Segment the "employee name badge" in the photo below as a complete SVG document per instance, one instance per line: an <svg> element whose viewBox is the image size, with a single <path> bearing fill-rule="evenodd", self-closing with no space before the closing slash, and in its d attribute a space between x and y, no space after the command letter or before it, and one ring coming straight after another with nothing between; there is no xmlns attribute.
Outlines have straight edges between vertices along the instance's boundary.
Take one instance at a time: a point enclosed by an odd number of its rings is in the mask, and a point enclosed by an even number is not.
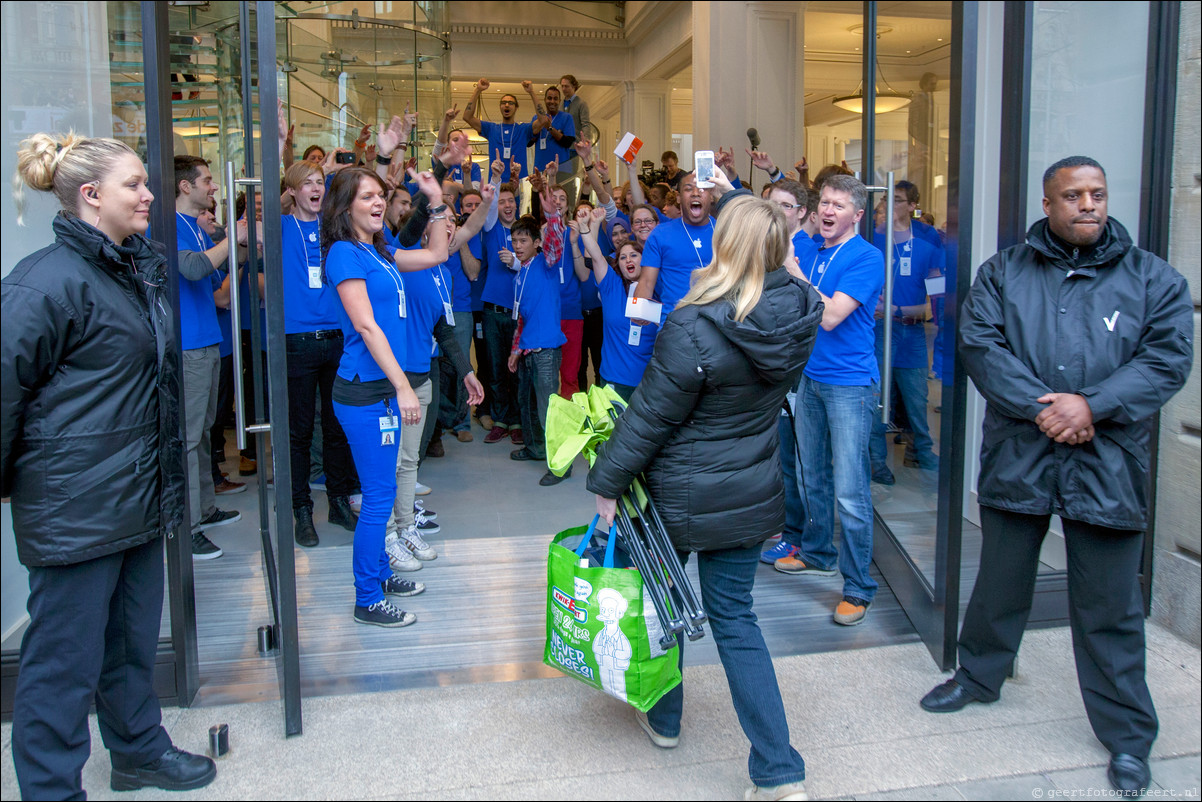
<svg viewBox="0 0 1202 802"><path fill-rule="evenodd" d="M379 424L381 435L381 446L395 445L397 433L399 430L399 419L391 412L379 418Z"/></svg>
<svg viewBox="0 0 1202 802"><path fill-rule="evenodd" d="M902 256L899 261L899 270L901 276L911 276L911 256Z"/></svg>
<svg viewBox="0 0 1202 802"><path fill-rule="evenodd" d="M450 302L443 301L444 314L448 325L453 326L455 325L455 321L453 307Z"/></svg>
<svg viewBox="0 0 1202 802"><path fill-rule="evenodd" d="M638 347L641 341L641 331L642 327L634 324L631 324L628 337L628 345Z"/></svg>
<svg viewBox="0 0 1202 802"><path fill-rule="evenodd" d="M405 319L407 316L406 296L403 290L398 290L398 314L401 319Z"/></svg>
<svg viewBox="0 0 1202 802"><path fill-rule="evenodd" d="M503 159L508 161L511 157L511 148L507 146L503 148Z"/></svg>
<svg viewBox="0 0 1202 802"><path fill-rule="evenodd" d="M322 289L321 267L319 263L318 265L308 265L308 285L310 289Z"/></svg>
<svg viewBox="0 0 1202 802"><path fill-rule="evenodd" d="M483 339L483 329L482 322L476 322L475 325L475 333L476 339Z"/></svg>
<svg viewBox="0 0 1202 802"><path fill-rule="evenodd" d="M539 150L545 150L546 148L547 137L545 135L539 139Z"/></svg>
<svg viewBox="0 0 1202 802"><path fill-rule="evenodd" d="M514 307L512 311L512 319L516 321L520 318L519 317L520 303L515 301Z"/></svg>

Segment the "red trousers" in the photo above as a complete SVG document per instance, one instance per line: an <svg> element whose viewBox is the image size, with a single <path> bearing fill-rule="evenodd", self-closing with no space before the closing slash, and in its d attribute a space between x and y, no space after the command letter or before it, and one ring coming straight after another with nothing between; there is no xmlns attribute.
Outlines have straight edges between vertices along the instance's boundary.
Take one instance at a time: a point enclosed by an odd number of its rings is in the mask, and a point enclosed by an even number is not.
<svg viewBox="0 0 1202 802"><path fill-rule="evenodd" d="M565 399L570 400L573 394L579 391L579 373L583 335L583 320L575 319L561 320L561 329L568 340L561 350L560 383L559 395Z"/></svg>

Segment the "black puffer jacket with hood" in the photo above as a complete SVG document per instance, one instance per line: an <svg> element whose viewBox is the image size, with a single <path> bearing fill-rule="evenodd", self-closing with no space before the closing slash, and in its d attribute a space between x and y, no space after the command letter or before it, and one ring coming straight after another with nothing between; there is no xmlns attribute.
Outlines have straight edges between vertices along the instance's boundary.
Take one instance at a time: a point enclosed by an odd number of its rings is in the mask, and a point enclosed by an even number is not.
<svg viewBox="0 0 1202 802"><path fill-rule="evenodd" d="M781 269L767 273L760 301L742 323L733 320L733 306L727 301L679 307L669 315L656 341L653 357L635 394L588 475L588 490L608 498L618 498L639 472L646 470L649 488L677 550L706 551L753 545L783 530L784 504L777 421L786 393L794 387L810 355L824 306L816 292Z"/></svg>
<svg viewBox="0 0 1202 802"><path fill-rule="evenodd" d="M3 496L10 496L19 559L27 566L67 565L93 559L149 542L182 521L184 484L179 435L179 373L171 345L174 337L164 254L148 239L135 235L118 246L91 225L61 213L52 222L57 242L20 261L3 281L0 295L3 335L0 345L0 481Z"/></svg>
<svg viewBox="0 0 1202 802"><path fill-rule="evenodd" d="M1142 530L1147 524L1150 454L1155 413L1184 385L1193 361L1193 306L1186 280L1164 260L1133 245L1125 228L1111 217L1093 247L1076 249L1052 233L1045 217L1030 228L1026 242L999 252L981 267L960 313L959 352L967 372L988 402L982 432L979 502L986 506L1027 514L1057 514L1070 519L1123 530ZM1035 399L1052 392L1081 394L1090 404L1096 434L1083 445L1057 444L1042 433L1034 421L1044 406Z"/></svg>

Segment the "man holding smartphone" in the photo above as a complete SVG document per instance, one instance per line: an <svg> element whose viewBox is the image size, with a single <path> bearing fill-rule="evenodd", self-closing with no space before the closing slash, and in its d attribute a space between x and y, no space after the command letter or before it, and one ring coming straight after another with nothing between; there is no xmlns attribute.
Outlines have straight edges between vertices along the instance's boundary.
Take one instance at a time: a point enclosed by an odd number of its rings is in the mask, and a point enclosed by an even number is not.
<svg viewBox="0 0 1202 802"><path fill-rule="evenodd" d="M650 299L655 295L664 306L661 320L666 318L689 289L692 272L709 264L712 259L712 245L714 221L711 215L711 197L706 188L699 185L699 176L687 173L680 181L681 218L658 225L648 239L642 257L642 273L635 293L638 298ZM709 177L713 175L713 153L709 154Z"/></svg>

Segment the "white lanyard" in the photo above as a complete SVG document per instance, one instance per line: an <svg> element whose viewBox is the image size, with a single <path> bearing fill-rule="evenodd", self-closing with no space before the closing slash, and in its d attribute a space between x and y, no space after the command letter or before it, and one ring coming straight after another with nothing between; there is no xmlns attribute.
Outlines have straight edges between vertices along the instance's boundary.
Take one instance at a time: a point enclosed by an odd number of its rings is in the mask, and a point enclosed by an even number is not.
<svg viewBox="0 0 1202 802"><path fill-rule="evenodd" d="M403 319L407 317L406 300L406 296L402 284L399 273L383 259L380 256L373 247L369 247L361 242L357 242L358 245L369 252L377 262L383 266L385 271L394 282L396 286L398 294L398 311L399 317Z"/></svg>
<svg viewBox="0 0 1202 802"><path fill-rule="evenodd" d="M517 282L520 286L514 309L514 320L518 317L522 298L528 282L530 267L537 256L537 253L526 265L522 265L519 261L519 270L517 278Z"/></svg>
<svg viewBox="0 0 1202 802"><path fill-rule="evenodd" d="M824 261L818 268L818 272L821 274L817 285L815 285L815 290L820 292L820 288L826 274L826 268L833 263L841 249L851 238L850 238L839 245L829 259ZM821 249L815 256L811 266L808 281L813 285L813 276L814 270L821 252Z"/></svg>
<svg viewBox="0 0 1202 802"><path fill-rule="evenodd" d="M438 274L432 276L435 285L444 309L444 314L448 325L454 326L455 324L452 300L453 294L450 275L445 271L445 262L437 266ZM443 294L443 289L444 283L446 288L446 295Z"/></svg>
<svg viewBox="0 0 1202 802"><path fill-rule="evenodd" d="M188 217L177 211L177 217L183 221L195 238L198 248L202 251L206 250L204 244L201 234L198 228L192 224Z"/></svg>
<svg viewBox="0 0 1202 802"><path fill-rule="evenodd" d="M304 254L305 262L308 274L308 285L310 289L322 289L322 281L320 259L316 265L309 262L309 253L304 232L296 217L292 216L300 237L302 247ZM318 226L316 235L319 242L320 240L320 218L317 219Z"/></svg>
<svg viewBox="0 0 1202 802"><path fill-rule="evenodd" d="M687 225L681 219L682 227L694 250L698 261L699 267L704 268L706 265L700 254L700 250L696 239L695 241L689 232ZM713 224L712 220L709 222L711 241L712 243L713 231Z"/></svg>

